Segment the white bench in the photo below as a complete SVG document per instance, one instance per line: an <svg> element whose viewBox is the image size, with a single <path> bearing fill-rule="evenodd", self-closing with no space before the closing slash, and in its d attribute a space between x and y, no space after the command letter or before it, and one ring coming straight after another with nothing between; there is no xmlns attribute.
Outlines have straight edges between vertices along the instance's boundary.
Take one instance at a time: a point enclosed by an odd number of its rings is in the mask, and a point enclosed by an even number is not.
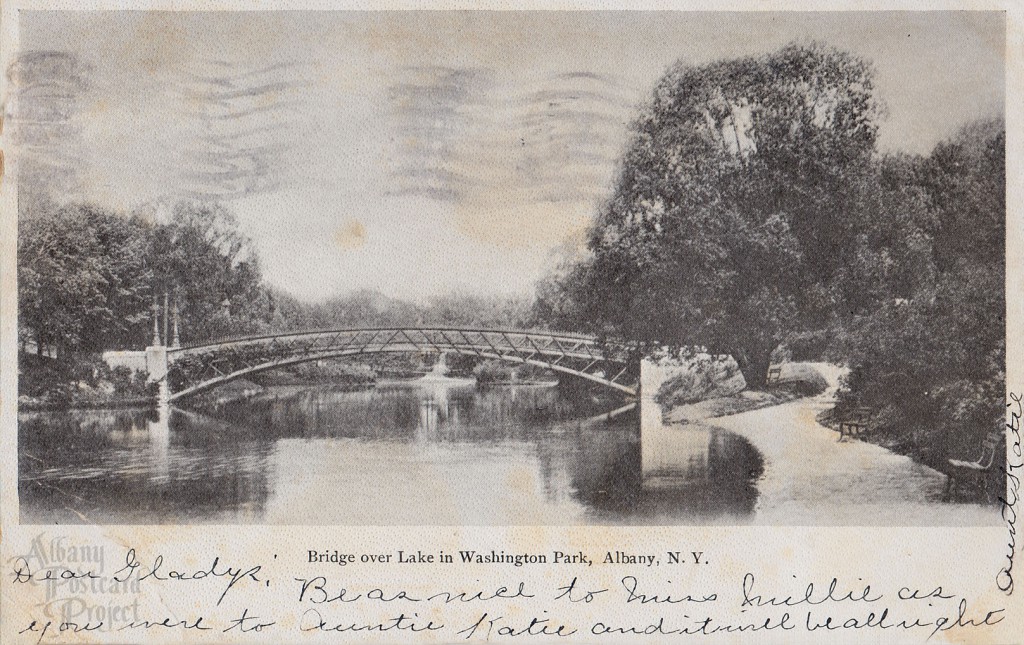
<svg viewBox="0 0 1024 645"><path fill-rule="evenodd" d="M997 452L1003 457L1005 452L1005 434L1003 430L989 432L983 441L981 453L977 460L971 461L948 459L949 464L955 469L947 478L947 488L946 492L947 498L951 496L960 480L970 478L980 479L982 490L987 496L986 483L986 474L994 465Z"/></svg>

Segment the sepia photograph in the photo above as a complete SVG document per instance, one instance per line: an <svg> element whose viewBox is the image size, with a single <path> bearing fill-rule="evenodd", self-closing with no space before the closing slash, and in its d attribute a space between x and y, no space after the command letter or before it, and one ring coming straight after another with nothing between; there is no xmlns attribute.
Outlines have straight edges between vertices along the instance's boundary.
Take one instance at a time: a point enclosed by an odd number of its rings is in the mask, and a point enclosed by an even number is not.
<svg viewBox="0 0 1024 645"><path fill-rule="evenodd" d="M5 150L17 191L17 494L21 524L69 525L998 527L1003 523L1008 429L1006 390L1006 15L998 11L761 12L603 11L21 11L17 13L17 48L6 70Z"/></svg>

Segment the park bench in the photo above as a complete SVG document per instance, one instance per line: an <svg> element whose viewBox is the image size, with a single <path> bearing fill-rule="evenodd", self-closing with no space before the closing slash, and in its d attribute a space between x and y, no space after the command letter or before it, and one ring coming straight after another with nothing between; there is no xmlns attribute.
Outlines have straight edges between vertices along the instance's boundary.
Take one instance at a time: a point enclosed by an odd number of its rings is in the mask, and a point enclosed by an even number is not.
<svg viewBox="0 0 1024 645"><path fill-rule="evenodd" d="M839 441L847 437L857 437L869 431L871 413L871 409L866 407L858 407L851 410L840 420L839 427L840 436Z"/></svg>
<svg viewBox="0 0 1024 645"><path fill-rule="evenodd" d="M951 497L958 483L965 479L975 479L980 480L982 493L987 495L986 485L987 479L986 475L995 463L995 458L997 453L1002 455L1005 450L1005 432L1001 429L989 432L982 443L981 455L975 461L967 461L955 459L948 459L949 464L953 467L953 472L948 475L946 493L947 499Z"/></svg>
<svg viewBox="0 0 1024 645"><path fill-rule="evenodd" d="M770 385L779 383L781 378L781 366L773 366L769 368L767 376L766 383Z"/></svg>

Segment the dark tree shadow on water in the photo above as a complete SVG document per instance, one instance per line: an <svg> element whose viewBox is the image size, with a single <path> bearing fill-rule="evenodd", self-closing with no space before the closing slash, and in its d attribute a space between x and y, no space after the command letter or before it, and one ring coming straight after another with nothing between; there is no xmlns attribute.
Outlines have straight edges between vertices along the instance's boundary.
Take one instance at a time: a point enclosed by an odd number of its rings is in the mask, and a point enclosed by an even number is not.
<svg viewBox="0 0 1024 645"><path fill-rule="evenodd" d="M707 445L691 452L685 462L644 472L641 441L624 442L621 449L603 461L580 461L590 465L575 472L573 480L579 499L598 513L641 520L661 519L671 523L693 524L729 518L742 522L752 516L758 495L755 483L763 471L763 459L749 442L735 434L712 428L707 431Z"/></svg>

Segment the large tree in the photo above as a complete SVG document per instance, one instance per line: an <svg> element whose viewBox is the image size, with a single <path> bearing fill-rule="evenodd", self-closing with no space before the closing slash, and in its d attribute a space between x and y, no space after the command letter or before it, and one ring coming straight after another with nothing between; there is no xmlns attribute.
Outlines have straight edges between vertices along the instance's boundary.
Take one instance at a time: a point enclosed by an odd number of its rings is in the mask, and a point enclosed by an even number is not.
<svg viewBox="0 0 1024 645"><path fill-rule="evenodd" d="M864 196L877 186L879 172L874 164L878 105L873 96L872 68L866 61L825 45L793 45L769 54L696 66L677 62L664 76L633 126L633 140L624 156L616 189L591 231L589 246L593 258L587 269L587 288L578 290L590 301L581 307L596 324L633 339L683 345L701 345L735 357L750 387L764 384L772 351L795 329L823 326L835 312L834 283L854 251L865 213L873 205Z"/></svg>
<svg viewBox="0 0 1024 645"><path fill-rule="evenodd" d="M59 352L85 352L144 347L152 335L152 303L155 297L162 305L164 293L179 295L182 340L188 342L262 330L269 326L271 303L262 281L257 259L230 212L217 204L183 202L176 206L170 222L157 224L140 215L130 217L91 205L69 205L43 212L22 224L19 233L19 321L22 338L33 342L37 348L54 348Z"/></svg>
<svg viewBox="0 0 1024 645"><path fill-rule="evenodd" d="M217 203L182 201L174 206L170 222L156 227L152 234L147 255L154 278L153 291L160 298L163 293L176 294L180 305L181 337L184 342L198 342L231 335L263 331L269 327L271 301L262 281L258 258L249 239L240 232L236 219L227 207Z"/></svg>
<svg viewBox="0 0 1024 645"><path fill-rule="evenodd" d="M48 213L23 223L19 232L18 268L19 272L19 324L23 338L34 342L38 350L48 347L62 353L72 351L92 351L129 345L145 323L152 275L145 266L149 228L141 222L94 206L76 204Z"/></svg>

